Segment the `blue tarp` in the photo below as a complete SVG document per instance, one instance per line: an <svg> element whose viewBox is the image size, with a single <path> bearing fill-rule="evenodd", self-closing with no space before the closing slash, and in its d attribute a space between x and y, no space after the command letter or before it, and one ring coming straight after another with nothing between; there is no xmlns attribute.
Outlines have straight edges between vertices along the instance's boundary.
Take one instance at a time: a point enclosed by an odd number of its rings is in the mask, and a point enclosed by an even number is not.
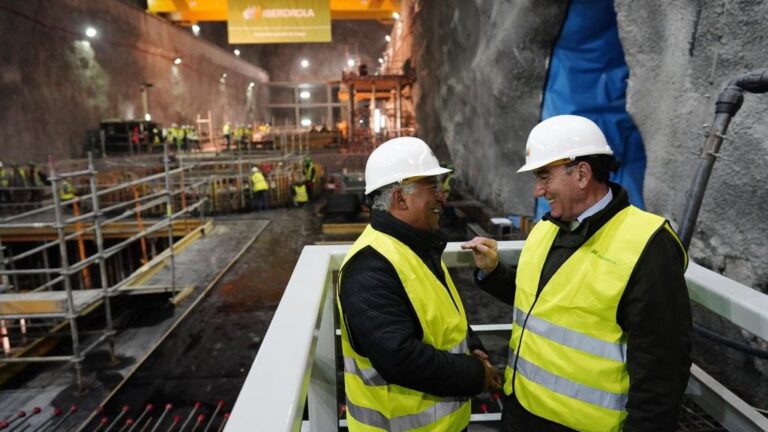
<svg viewBox="0 0 768 432"><path fill-rule="evenodd" d="M550 63L548 79L543 99L542 120L560 114L574 114L588 117L600 126L621 165L620 171L611 175L611 180L621 184L628 190L630 203L644 209L642 193L646 162L646 156L641 136L626 110L626 94L628 70L619 38L613 0L571 0L567 15L561 34L555 46ZM538 199L536 205L536 220L549 210L545 200Z"/></svg>

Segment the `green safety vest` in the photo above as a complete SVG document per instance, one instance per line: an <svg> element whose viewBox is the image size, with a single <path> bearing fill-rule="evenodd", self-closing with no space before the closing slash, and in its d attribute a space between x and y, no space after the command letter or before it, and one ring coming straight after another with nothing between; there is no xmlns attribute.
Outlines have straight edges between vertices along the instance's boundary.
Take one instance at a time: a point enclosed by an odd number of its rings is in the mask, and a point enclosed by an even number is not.
<svg viewBox="0 0 768 432"><path fill-rule="evenodd" d="M469 397L441 397L386 382L373 367L369 359L360 355L352 348L345 320L341 319L341 335L347 403L347 424L351 432L366 431L408 431L453 432L463 430L469 423L471 410ZM366 246L371 246L391 263L396 270L423 330L422 342L442 351L458 354L469 354L467 338L468 326L464 308L444 262L441 263L450 294L439 280L411 249L393 237L375 230L369 225L352 246L344 260L339 278L340 287L345 264L359 251ZM341 317L345 317L343 308L337 293L337 304Z"/></svg>
<svg viewBox="0 0 768 432"><path fill-rule="evenodd" d="M10 177L5 169L6 168L0 168L0 187L8 187L10 184Z"/></svg>
<svg viewBox="0 0 768 432"><path fill-rule="evenodd" d="M298 185L292 185L295 194L294 197L294 203L303 203L308 202L308 196L306 186L306 184L302 184Z"/></svg>
<svg viewBox="0 0 768 432"><path fill-rule="evenodd" d="M252 187L252 191L256 192L269 189L269 186L265 179L264 175L260 172L255 172L251 177Z"/></svg>
<svg viewBox="0 0 768 432"><path fill-rule="evenodd" d="M74 199L76 195L74 188L70 182L66 180L64 180L61 185L61 201L68 201Z"/></svg>
<svg viewBox="0 0 768 432"><path fill-rule="evenodd" d="M626 406L630 381L626 363L626 335L616 321L617 308L631 274L650 239L661 229L666 229L677 238L668 223L661 217L630 206L618 213L581 246L553 275L536 298L540 275L549 251L559 229L552 222L542 221L536 225L526 241L519 260L516 281L515 305L508 363L505 373L504 392L508 395L514 393L521 404L531 413L580 431L620 431L627 415Z"/></svg>

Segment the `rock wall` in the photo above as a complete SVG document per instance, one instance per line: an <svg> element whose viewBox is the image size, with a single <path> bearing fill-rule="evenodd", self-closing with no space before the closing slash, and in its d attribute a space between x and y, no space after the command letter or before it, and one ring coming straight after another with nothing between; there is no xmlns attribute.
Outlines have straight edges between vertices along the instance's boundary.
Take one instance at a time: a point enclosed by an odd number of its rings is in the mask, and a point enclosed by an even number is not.
<svg viewBox="0 0 768 432"><path fill-rule="evenodd" d="M411 3L414 45L412 62L417 74L418 91L414 92L416 113L421 136L436 147L437 156L447 156L441 147L446 148L459 176L472 188L475 196L504 212L533 215L532 176L514 174L524 162L524 150L527 133L539 120L542 91L546 78L546 66L564 17L566 3L554 0L524 1L519 0L490 2L459 0L435 2L423 0Z"/></svg>
<svg viewBox="0 0 768 432"><path fill-rule="evenodd" d="M231 52L194 37L189 31L178 28L131 5L115 0L32 0L3 3L0 7L0 99L0 153L3 160L45 160L49 154L58 159L82 157L86 130L98 128L99 121L108 118L129 119L144 118L139 84L143 82L154 83L148 94L148 106L153 119L166 125L173 123L194 123L197 114L205 115L211 109L217 131L225 119L237 123L266 119L263 83L270 79L265 71L235 57ZM88 25L98 29L98 35L90 40L83 32ZM177 67L172 62L177 56L183 59ZM222 73L227 73L226 79L221 83Z"/></svg>
<svg viewBox="0 0 768 432"><path fill-rule="evenodd" d="M454 0L445 2L414 0L406 5L411 9L414 44L413 63L418 74L417 109L421 135L440 150L441 146L455 163L459 177L473 189L476 197L505 212L532 214L531 178L513 174L523 162L526 135L539 119L542 93L545 83L547 62L566 11L565 2L516 0L492 2ZM647 208L679 224L703 139L702 123L712 123L715 98L728 80L752 68L768 67L768 3L754 0L727 1L705 0L679 2L615 0L620 35L630 72L627 109L643 135L647 156L644 196ZM691 255L695 260L749 286L768 291L768 243L765 239L768 196L765 185L768 162L768 95L746 95L743 107L733 121L728 134L734 141L725 141L712 175L691 248Z"/></svg>
<svg viewBox="0 0 768 432"><path fill-rule="evenodd" d="M656 0L643 2L616 0L615 4L621 38L630 72L628 94L628 109L643 135L648 161L646 176L645 197L648 208L679 224L686 201L686 194L699 162L698 157L704 140L702 124L712 124L714 116L714 101L727 82L748 70L768 67L768 3L754 0L665 2ZM706 192L691 246L691 257L707 266L745 284L768 292L768 243L766 239L768 204L766 181L768 177L768 95L745 94L744 104L731 123L727 134L732 140L723 143Z"/></svg>

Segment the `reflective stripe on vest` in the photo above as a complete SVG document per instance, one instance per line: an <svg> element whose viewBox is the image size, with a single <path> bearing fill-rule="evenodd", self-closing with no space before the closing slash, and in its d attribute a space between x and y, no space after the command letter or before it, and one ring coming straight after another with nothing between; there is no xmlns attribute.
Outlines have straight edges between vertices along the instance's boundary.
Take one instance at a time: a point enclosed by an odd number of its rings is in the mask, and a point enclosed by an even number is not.
<svg viewBox="0 0 768 432"><path fill-rule="evenodd" d="M611 359L620 362L626 362L626 343L613 344L569 329L549 322L534 316L528 316L526 321L526 313L518 308L514 308L515 323L520 326L525 326L525 331L534 333L540 336L570 347L592 354L596 356Z"/></svg>
<svg viewBox="0 0 768 432"><path fill-rule="evenodd" d="M352 347L346 323L346 318L337 291L337 305L340 315L342 349L345 368L344 376L348 408L348 428L351 432L388 430L399 431L412 430L438 432L459 432L468 426L471 410L469 398L444 398L386 382L373 367L369 359L358 354ZM465 312L457 291L443 262L441 264L446 280L444 285L412 250L396 239L368 226L350 249L343 263L339 278L339 285L343 290L344 268L349 259L362 249L370 246L390 262L396 271L423 330L422 342L437 349L455 354L469 354L467 335L468 328Z"/></svg>
<svg viewBox="0 0 768 432"><path fill-rule="evenodd" d="M618 213L594 234L563 263L539 292L541 272L558 231L558 227L547 221L539 222L530 234L521 254L517 272L514 321L510 344L509 364L505 372L505 394L515 393L517 400L531 413L577 430L619 431L626 416L625 408L630 382L626 364L626 335L616 321L616 312L627 283L639 259L651 238L661 229L669 226L663 218L629 206Z"/></svg>
<svg viewBox="0 0 768 432"><path fill-rule="evenodd" d="M350 373L358 376L366 385L373 386L381 386L386 385L389 383L382 378L374 368L359 368L353 357L343 356L345 373ZM458 344L446 351L455 354L464 353L468 353L468 340L465 338Z"/></svg>
<svg viewBox="0 0 768 432"><path fill-rule="evenodd" d="M469 398L446 398L446 399L419 413L397 417L389 419L380 412L376 410L355 405L347 399L347 413L357 421L366 425L393 432L403 432L428 426L460 410Z"/></svg>
<svg viewBox="0 0 768 432"><path fill-rule="evenodd" d="M625 394L619 394L598 390L575 382L551 373L526 360L522 357L517 357L517 373L521 374L528 379L554 391L567 396L612 410L623 410L629 397ZM508 363L513 364L514 360L514 356L510 354Z"/></svg>

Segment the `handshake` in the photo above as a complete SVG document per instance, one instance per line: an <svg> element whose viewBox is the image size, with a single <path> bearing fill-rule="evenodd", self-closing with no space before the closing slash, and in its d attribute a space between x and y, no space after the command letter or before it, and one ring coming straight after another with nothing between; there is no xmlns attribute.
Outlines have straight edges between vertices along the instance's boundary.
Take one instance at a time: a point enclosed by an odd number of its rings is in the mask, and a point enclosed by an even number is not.
<svg viewBox="0 0 768 432"><path fill-rule="evenodd" d="M484 367L485 376L484 381L484 391L492 391L501 388L502 384L500 373L490 362L486 353L480 350L475 350L471 353L474 357L481 361Z"/></svg>

